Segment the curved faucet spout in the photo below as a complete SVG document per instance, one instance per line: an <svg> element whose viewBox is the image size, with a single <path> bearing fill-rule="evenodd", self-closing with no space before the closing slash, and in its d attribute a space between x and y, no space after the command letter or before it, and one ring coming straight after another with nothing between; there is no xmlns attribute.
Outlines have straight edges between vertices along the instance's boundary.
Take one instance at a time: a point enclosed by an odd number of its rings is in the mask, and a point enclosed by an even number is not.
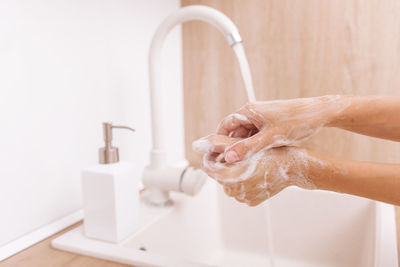
<svg viewBox="0 0 400 267"><path fill-rule="evenodd" d="M183 7L167 17L157 30L152 40L149 59L149 66L151 106L152 126L152 143L153 145L150 160L150 167L155 168L161 167L165 164L167 155L164 144L162 110L161 77L161 66L160 62L162 46L167 35L173 27L180 23L192 20L198 20L210 23L219 29L225 36L229 45L233 46L236 44L241 42L242 40L237 28L229 18L218 10L209 7L197 5Z"/></svg>

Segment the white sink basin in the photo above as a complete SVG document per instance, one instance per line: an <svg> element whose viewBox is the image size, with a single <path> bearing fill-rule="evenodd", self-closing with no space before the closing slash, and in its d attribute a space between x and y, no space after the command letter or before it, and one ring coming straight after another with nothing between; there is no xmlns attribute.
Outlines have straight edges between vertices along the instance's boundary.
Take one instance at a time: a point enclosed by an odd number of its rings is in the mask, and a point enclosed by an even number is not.
<svg viewBox="0 0 400 267"><path fill-rule="evenodd" d="M270 266L268 251L273 248L268 245L273 244L275 267L298 266L360 266L397 267L397 255L394 210L392 206L356 197L321 191L305 191L295 188L288 188L263 205L256 207L249 207L225 196L219 186L210 181L205 185L200 194L193 198L178 194L173 194L174 205L167 208L155 208L142 203L142 226L140 231L119 244L114 244L87 238L83 235L82 227L73 230L53 240L53 246L60 249L128 264L143 266ZM267 236L267 210L270 210L272 237Z"/></svg>

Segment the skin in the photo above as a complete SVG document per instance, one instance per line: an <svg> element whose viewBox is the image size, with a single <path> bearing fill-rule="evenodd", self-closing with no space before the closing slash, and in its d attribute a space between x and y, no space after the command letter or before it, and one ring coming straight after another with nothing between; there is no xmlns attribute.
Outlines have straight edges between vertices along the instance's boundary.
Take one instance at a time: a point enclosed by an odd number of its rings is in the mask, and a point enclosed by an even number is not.
<svg viewBox="0 0 400 267"><path fill-rule="evenodd" d="M319 165L321 163L310 157L306 162L303 157L307 150L296 147L280 147L261 151L255 165L254 169L250 167L252 171L248 176L244 175L252 163L251 161L246 161L234 163L218 163L216 160L218 153L207 153L204 159L203 169L212 177L223 186L225 193L229 196L234 197L237 201L245 203L250 206L254 206L273 196L281 191L285 188L292 185L307 189L314 189L314 185L308 178L309 165L314 164Z"/></svg>
<svg viewBox="0 0 400 267"><path fill-rule="evenodd" d="M204 154L203 167L207 174L215 179L221 184L228 195L251 206L257 205L278 193L285 188L292 185L307 189L320 189L355 195L393 204L400 205L400 165L346 160L321 155L296 146L303 140L314 134L323 127L335 127L370 136L396 141L400 141L400 105L400 98L369 96L362 97L350 96L326 96L322 97L249 103L238 111L239 116L228 116L218 126L216 134L205 137L203 141L209 145L196 151Z"/></svg>

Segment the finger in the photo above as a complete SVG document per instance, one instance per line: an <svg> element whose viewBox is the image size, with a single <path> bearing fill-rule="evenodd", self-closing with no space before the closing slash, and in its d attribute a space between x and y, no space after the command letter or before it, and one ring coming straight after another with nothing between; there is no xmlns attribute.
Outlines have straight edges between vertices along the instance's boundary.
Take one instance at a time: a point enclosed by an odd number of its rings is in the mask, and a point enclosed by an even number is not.
<svg viewBox="0 0 400 267"><path fill-rule="evenodd" d="M201 138L197 140L192 143L192 148L195 152L200 153L223 153L227 147L241 140L242 139L230 137L224 135L220 135L212 134L214 135L209 135L205 137Z"/></svg>
<svg viewBox="0 0 400 267"><path fill-rule="evenodd" d="M240 126L240 127L231 132L230 132L229 136L236 138L245 138L249 137L249 133L253 130L250 130L242 126Z"/></svg>
<svg viewBox="0 0 400 267"><path fill-rule="evenodd" d="M223 186L225 193L229 196L233 197L238 195L243 192L242 191L241 189L240 191L240 187L241 185L237 183L221 183Z"/></svg>
<svg viewBox="0 0 400 267"><path fill-rule="evenodd" d="M227 136L233 131L241 127L243 127L250 130L252 129L256 129L256 127L245 115L237 113L233 113L235 114L231 114L221 121L217 128L217 134L225 135Z"/></svg>
<svg viewBox="0 0 400 267"><path fill-rule="evenodd" d="M223 189L224 189L224 193L229 196L231 197L235 196L235 194L231 188L229 187L224 186Z"/></svg>
<svg viewBox="0 0 400 267"><path fill-rule="evenodd" d="M255 153L270 144L273 133L272 129L267 131L262 131L250 137L235 143L229 147L225 151L225 162L232 163L237 162L243 160L249 152Z"/></svg>
<svg viewBox="0 0 400 267"><path fill-rule="evenodd" d="M216 160L220 154L217 153L206 153L203 158L202 168L209 176L213 178L219 182L228 183L236 183L240 182L240 177L247 169L247 164L233 164L217 162Z"/></svg>
<svg viewBox="0 0 400 267"><path fill-rule="evenodd" d="M237 196L234 197L236 201L243 203L246 203L247 200L241 195Z"/></svg>
<svg viewBox="0 0 400 267"><path fill-rule="evenodd" d="M203 157L202 168L205 173L209 176L218 182L218 183L223 184L222 182L223 178L226 174L227 170L227 167L222 163L217 162L216 160L219 154L217 153L205 153Z"/></svg>
<svg viewBox="0 0 400 267"><path fill-rule="evenodd" d="M207 172L208 173L212 173L218 169L219 169L217 165L216 158L217 158L219 154L217 153L205 153L203 157L203 165L202 163L203 170Z"/></svg>
<svg viewBox="0 0 400 267"><path fill-rule="evenodd" d="M225 154L224 153L220 153L216 159L216 162L225 163Z"/></svg>
<svg viewBox="0 0 400 267"><path fill-rule="evenodd" d="M210 135L208 139L211 145L209 153L210 152L217 153L221 153L225 152L225 149L235 143L243 139L241 138L230 137L222 135L218 135L214 134L215 135Z"/></svg>
<svg viewBox="0 0 400 267"><path fill-rule="evenodd" d="M259 198L261 199L256 199L245 203L249 206L252 207L253 207L258 205L265 201L267 199Z"/></svg>
<svg viewBox="0 0 400 267"><path fill-rule="evenodd" d="M254 130L249 130L248 135L245 137L247 138L252 136L258 133L260 131L257 129L252 129Z"/></svg>

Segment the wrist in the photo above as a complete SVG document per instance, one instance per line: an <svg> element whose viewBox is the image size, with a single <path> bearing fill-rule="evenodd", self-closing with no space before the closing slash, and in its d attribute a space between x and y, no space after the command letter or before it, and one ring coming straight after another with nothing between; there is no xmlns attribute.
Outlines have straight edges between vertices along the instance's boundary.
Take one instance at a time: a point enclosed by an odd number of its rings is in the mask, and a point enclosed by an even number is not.
<svg viewBox="0 0 400 267"><path fill-rule="evenodd" d="M331 158L321 155L315 153L311 151L308 151L308 158L309 156L308 164L308 168L307 179L314 185L314 189L326 190L330 190L331 184L334 183L335 176L338 172L338 169L341 163L337 162L332 162L336 160Z"/></svg>
<svg viewBox="0 0 400 267"><path fill-rule="evenodd" d="M325 189L326 183L330 178L330 169L331 163L329 162L329 158L315 153L306 149L297 147L292 147L291 150L295 154L290 155L290 162L295 163L289 166L289 174L291 185L293 185L305 189Z"/></svg>
<svg viewBox="0 0 400 267"><path fill-rule="evenodd" d="M321 110L325 110L324 114L325 120L324 126L329 127L336 127L340 128L342 124L346 122L348 118L348 113L349 107L353 104L354 98L353 96L341 95L330 95L322 97L322 106Z"/></svg>

